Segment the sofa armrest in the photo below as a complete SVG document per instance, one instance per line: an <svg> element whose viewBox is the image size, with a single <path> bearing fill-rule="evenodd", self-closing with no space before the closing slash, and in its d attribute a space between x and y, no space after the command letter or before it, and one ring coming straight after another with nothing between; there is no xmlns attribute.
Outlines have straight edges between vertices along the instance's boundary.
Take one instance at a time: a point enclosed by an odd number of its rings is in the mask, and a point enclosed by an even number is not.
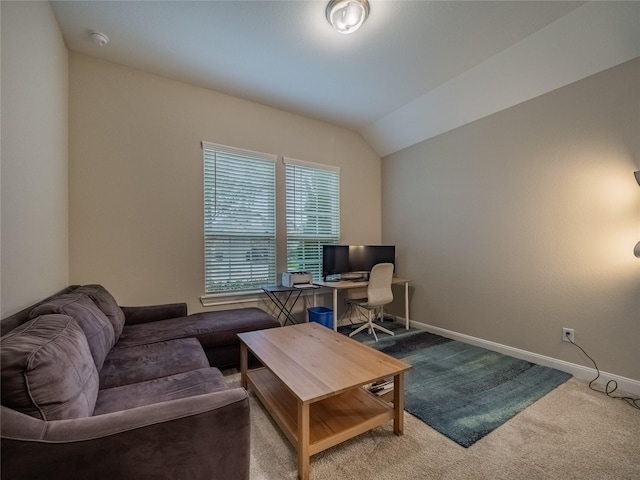
<svg viewBox="0 0 640 480"><path fill-rule="evenodd" d="M249 397L243 387L165 402L113 413L78 419L45 422L2 406L2 477L14 479L49 479L88 478L96 479L135 478L173 479L178 478L201 479L249 479L250 443Z"/></svg>
<svg viewBox="0 0 640 480"><path fill-rule="evenodd" d="M125 324L130 325L187 316L187 303L173 303L169 304L148 306L120 307L125 315Z"/></svg>

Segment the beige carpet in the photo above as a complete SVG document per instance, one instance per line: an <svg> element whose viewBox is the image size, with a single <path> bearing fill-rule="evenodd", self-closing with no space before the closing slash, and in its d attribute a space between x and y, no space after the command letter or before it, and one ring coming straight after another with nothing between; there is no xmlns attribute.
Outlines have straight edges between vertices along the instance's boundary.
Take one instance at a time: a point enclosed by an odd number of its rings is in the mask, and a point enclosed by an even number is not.
<svg viewBox="0 0 640 480"><path fill-rule="evenodd" d="M311 480L344 480L491 479L581 479L640 479L640 412L620 400L614 400L590 390L586 382L573 378L467 449L446 438L410 414L405 413L405 433L401 438L393 435L392 424L380 427L321 453L311 458ZM252 423L251 480L295 480L297 476L297 459L295 450L270 418L254 395L250 394ZM239 386L239 374L228 372L227 380L232 385Z"/></svg>

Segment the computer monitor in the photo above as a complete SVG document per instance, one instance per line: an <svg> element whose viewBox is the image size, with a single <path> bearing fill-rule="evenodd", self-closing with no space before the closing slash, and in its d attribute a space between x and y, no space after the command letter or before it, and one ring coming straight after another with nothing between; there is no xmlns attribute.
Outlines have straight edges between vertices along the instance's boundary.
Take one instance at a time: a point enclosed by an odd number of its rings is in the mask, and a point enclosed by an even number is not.
<svg viewBox="0 0 640 480"><path fill-rule="evenodd" d="M347 273L350 271L349 258L349 245L323 245L322 270L322 274L325 281L327 276Z"/></svg>
<svg viewBox="0 0 640 480"><path fill-rule="evenodd" d="M352 272L370 272L375 264L382 263L393 263L395 268L395 245L351 245L349 248L349 270Z"/></svg>

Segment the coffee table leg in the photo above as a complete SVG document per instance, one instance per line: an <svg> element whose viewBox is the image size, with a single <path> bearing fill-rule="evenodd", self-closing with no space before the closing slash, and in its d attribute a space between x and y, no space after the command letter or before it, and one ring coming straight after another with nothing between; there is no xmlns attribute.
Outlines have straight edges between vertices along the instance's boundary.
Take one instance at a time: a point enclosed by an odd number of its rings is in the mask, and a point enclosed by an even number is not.
<svg viewBox="0 0 640 480"><path fill-rule="evenodd" d="M397 435L403 435L404 431L404 373L394 376L394 433Z"/></svg>
<svg viewBox="0 0 640 480"><path fill-rule="evenodd" d="M242 387L247 388L247 375L248 359L248 355L247 346L242 342L240 342L240 359L241 379L241 383Z"/></svg>
<svg viewBox="0 0 640 480"><path fill-rule="evenodd" d="M299 480L309 480L309 442L310 438L309 425L309 404L306 404L301 401L298 401L298 476Z"/></svg>

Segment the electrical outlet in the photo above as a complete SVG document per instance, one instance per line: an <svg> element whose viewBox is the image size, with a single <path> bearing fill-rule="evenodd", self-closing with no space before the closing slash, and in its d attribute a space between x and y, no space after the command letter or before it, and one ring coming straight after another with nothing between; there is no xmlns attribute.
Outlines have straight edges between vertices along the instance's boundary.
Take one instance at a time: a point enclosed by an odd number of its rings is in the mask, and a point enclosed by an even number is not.
<svg viewBox="0 0 640 480"><path fill-rule="evenodd" d="M566 342L574 342L574 329L567 328L563 328L562 331L562 340Z"/></svg>

